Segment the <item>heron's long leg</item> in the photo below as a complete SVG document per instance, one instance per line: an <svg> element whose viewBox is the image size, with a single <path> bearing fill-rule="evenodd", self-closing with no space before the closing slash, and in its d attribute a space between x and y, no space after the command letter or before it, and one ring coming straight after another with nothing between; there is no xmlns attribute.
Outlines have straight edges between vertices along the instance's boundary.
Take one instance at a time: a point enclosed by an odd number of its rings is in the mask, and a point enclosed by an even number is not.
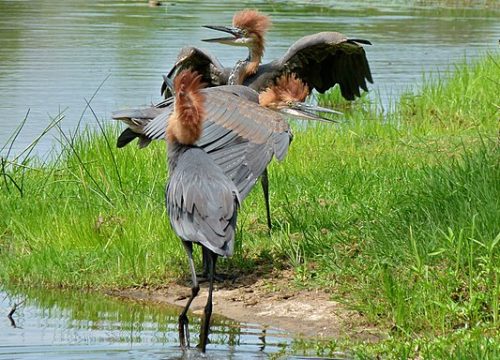
<svg viewBox="0 0 500 360"><path fill-rule="evenodd" d="M200 342L198 346L203 354L205 353L208 340L208 336L212 311L212 297L214 277L215 271L215 267L217 256L216 254L209 251L210 256L208 256L209 270L209 289L207 302L204 311L204 317L201 325L200 338Z"/></svg>
<svg viewBox="0 0 500 360"><path fill-rule="evenodd" d="M206 282L208 280L210 268L209 260L210 254L210 250L204 247L202 247L202 259L203 271L202 276Z"/></svg>
<svg viewBox="0 0 500 360"><path fill-rule="evenodd" d="M211 251L203 247L202 258L203 266L203 270L202 274L197 274L199 283L209 281L209 260L208 260L211 256ZM214 274L213 278L215 282L221 283L227 280L234 282L237 277L237 275L221 273L217 273L215 270L218 257L215 257L213 261L215 262L214 267Z"/></svg>
<svg viewBox="0 0 500 360"><path fill-rule="evenodd" d="M269 190L269 184L267 167L262 174L261 177L261 182L264 195L266 209L267 221L268 229L270 230L272 229L271 216L270 211Z"/></svg>
<svg viewBox="0 0 500 360"><path fill-rule="evenodd" d="M199 282L201 283L209 281L209 272L210 270L209 259L211 256L211 251L203 247L202 256L203 271L201 274L197 274ZM223 282L227 280L235 281L236 277L235 275L221 274L216 273L214 270L214 276L213 277L215 282ZM216 269L216 264L218 257L215 257L214 260L215 264L214 265L214 269Z"/></svg>
<svg viewBox="0 0 500 360"><path fill-rule="evenodd" d="M193 259L192 254L192 243L182 241L187 254L191 273L192 277L191 295L185 307L179 317L179 321L178 325L180 344L183 349L186 348L186 342L188 347L190 346L189 341L189 330L188 326L189 322L188 320L187 313L192 302L194 298L198 295L199 289L199 285L197 280L195 268Z"/></svg>

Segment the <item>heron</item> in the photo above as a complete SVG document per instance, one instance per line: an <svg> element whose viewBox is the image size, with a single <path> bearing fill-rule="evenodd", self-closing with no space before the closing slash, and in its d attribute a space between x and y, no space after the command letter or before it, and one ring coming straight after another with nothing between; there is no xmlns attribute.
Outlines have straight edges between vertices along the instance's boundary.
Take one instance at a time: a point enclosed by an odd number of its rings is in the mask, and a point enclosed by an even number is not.
<svg viewBox="0 0 500 360"><path fill-rule="evenodd" d="M285 158L292 136L289 124L285 117L287 115L308 120L332 122L319 113L339 114L334 110L303 102L309 92L307 85L292 75L283 75L274 85L259 93L248 87L240 85L227 85L199 90L204 96L204 107L206 114L202 134L195 144L206 152L223 171L235 184L242 200L248 195L258 179L266 169L273 157L280 161ZM169 124L169 118L175 111L175 98L169 98L159 106L117 111L112 114L113 119L125 122L128 126L117 139L117 147L123 147L134 139L139 137L139 146L145 147L153 140L164 139L166 135L165 124ZM200 276L207 278L209 271L208 254L203 250L203 272ZM216 280L224 280L216 275Z"/></svg>
<svg viewBox="0 0 500 360"><path fill-rule="evenodd" d="M182 48L178 55L175 63L167 75L167 79L172 79L178 71L185 69L192 69L202 74L204 81L210 86L218 86L227 84L232 85L237 85L242 84L245 78L249 75L255 74L260 64L264 51L265 35L271 24L269 17L256 10L246 10L235 13L233 20L233 27L230 28L221 26L204 26L216 30L227 31L231 30L235 37L225 38L209 39L203 40L209 42L218 42L238 46L245 46L250 50L247 59L237 61L234 67L224 67L215 56L211 55L208 51L194 47L186 47ZM168 89L167 81L162 82L161 92L166 98L172 95Z"/></svg>
<svg viewBox="0 0 500 360"><path fill-rule="evenodd" d="M248 48L248 58L237 62L235 67L229 68L222 65L218 59L205 50L193 47L188 47L181 49L176 62L168 74L168 78L173 78L178 71L188 68L201 73L205 82L210 86L217 86L225 84L242 84L250 87L258 91L262 91L268 87L282 75L292 73L306 83L311 91L314 89L323 94L338 83L342 96L348 100L353 100L361 95L360 89L368 92L367 81L373 83L371 72L363 45L371 45L370 41L362 39L349 38L338 32L320 32L302 37L293 44L289 48L282 57L265 64L260 64L265 50L265 36L271 24L270 18L256 10L248 9L237 12L233 17L232 26L225 26L205 25L206 28L226 32L232 36L207 39L202 40L211 43L219 43L234 46L243 46ZM162 94L166 93L167 85L165 80L162 85Z"/></svg>
<svg viewBox="0 0 500 360"><path fill-rule="evenodd" d="M166 204L171 226L181 240L187 255L192 279L191 294L179 317L178 328L181 348L189 347L189 321L187 315L190 306L200 289L193 259L193 244L200 244L208 267L208 296L201 325L199 349L204 353L207 345L212 311L213 286L217 259L221 256L227 257L233 255L238 209L242 200L254 185L260 172L264 171L273 156L282 159L286 154L292 137L289 125L279 112L291 113L310 119L321 119L312 110L318 107L302 104L296 100L305 98L308 89L300 80L287 76L279 80L275 86L260 94L243 86L231 86L203 89L202 76L194 71L184 70L174 79L174 99L170 109L147 124L144 134L149 137L162 136L167 138L169 178L166 188ZM230 114L220 109L232 108ZM259 125L264 120L268 126Z"/></svg>
<svg viewBox="0 0 500 360"><path fill-rule="evenodd" d="M201 327L199 349L205 353L212 310L212 297L216 258L220 256L231 256L233 252L237 213L240 202L239 192L232 181L203 149L195 145L202 132L202 123L205 117L204 96L200 91L203 86L201 76L193 72L185 71L177 76L174 84L176 91L174 109L170 116L166 131L168 155L169 179L166 188L166 204L171 226L182 241L187 254L192 277L191 294L185 307L179 316L178 325L180 344L183 349L189 346L189 333L187 313L192 301L197 295L200 288L197 279L193 258L193 243L199 244L208 255L209 277L209 285L208 296Z"/></svg>

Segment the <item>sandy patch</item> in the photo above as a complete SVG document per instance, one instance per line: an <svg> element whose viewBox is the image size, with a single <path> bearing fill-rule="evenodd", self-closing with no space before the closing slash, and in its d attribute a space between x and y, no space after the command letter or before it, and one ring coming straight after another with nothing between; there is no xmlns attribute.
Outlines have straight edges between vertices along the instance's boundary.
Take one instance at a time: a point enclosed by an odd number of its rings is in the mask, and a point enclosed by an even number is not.
<svg viewBox="0 0 500 360"><path fill-rule="evenodd" d="M282 271L269 278L256 280L252 275L243 276L234 281L215 284L213 312L239 322L250 323L255 323L288 331L294 336L322 338L335 338L354 337L360 340L376 341L381 338L380 332L368 324L363 317L355 311L345 309L344 305L329 299L329 295L321 290L292 290L289 284L292 279L291 271ZM168 304L183 307L190 293L189 282L181 283L174 283L165 288L152 290L146 288L111 291L110 295L133 300ZM202 283L199 295L192 303L191 310L194 314L201 315L207 298L207 283Z"/></svg>

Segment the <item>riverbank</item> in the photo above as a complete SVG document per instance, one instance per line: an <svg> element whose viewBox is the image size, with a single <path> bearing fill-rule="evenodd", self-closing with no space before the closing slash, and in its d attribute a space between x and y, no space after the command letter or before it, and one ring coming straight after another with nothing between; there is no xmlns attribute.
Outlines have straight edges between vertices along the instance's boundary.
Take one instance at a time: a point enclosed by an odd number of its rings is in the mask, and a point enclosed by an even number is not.
<svg viewBox="0 0 500 360"><path fill-rule="evenodd" d="M392 112L383 115L377 106L361 100L351 106L337 101L335 94L330 97L345 113L345 122L337 126L295 126L295 138L286 162L270 166L271 201L274 229L271 235L267 234L262 196L257 188L246 201L240 214L236 256L220 263L221 271L237 274L244 281L252 274L259 274L269 292L286 290L296 294L317 291L337 304L339 312L353 314L358 324L375 329L382 339L374 344L350 333L326 342L297 342L295 347L315 347L323 356L335 350L352 350L357 356L408 357L493 358L499 354L499 334L500 186L498 137L500 56L492 53L473 65L459 65L449 79L425 80L420 93L403 95ZM101 133L83 131L78 137L61 136L64 150L48 163L34 158L15 165L3 161L0 198L0 278L10 286L42 286L120 292L135 288L161 291L171 283L187 284L188 276L184 250L169 228L162 196L166 179L164 143L159 143L141 151L134 147L114 149L117 127L104 126ZM286 289L278 289L280 274L287 274Z"/></svg>
<svg viewBox="0 0 500 360"><path fill-rule="evenodd" d="M357 311L348 309L341 303L331 300L331 294L321 289L303 289L289 286L289 282L294 280L294 270L284 270L266 274L252 274L240 276L234 281L215 284L214 313L237 322L257 324L267 328L277 328L285 331L295 338L306 339L310 341L330 341L334 339L353 338L359 341L374 343L387 336L365 320ZM176 306L180 311L184 306L190 294L190 284L187 279L170 283L160 288L131 288L119 290L112 290L105 292L111 296L143 303L154 303L162 305ZM208 292L206 284L202 284L199 296L191 303L190 312L202 317Z"/></svg>

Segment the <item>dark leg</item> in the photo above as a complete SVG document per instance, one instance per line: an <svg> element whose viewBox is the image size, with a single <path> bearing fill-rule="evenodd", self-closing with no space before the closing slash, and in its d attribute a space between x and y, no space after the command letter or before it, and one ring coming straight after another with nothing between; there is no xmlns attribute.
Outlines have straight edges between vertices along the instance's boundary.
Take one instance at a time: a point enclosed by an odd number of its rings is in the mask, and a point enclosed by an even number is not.
<svg viewBox="0 0 500 360"><path fill-rule="evenodd" d="M272 229L271 216L270 211L269 190L268 172L266 168L262 174L261 177L261 182L264 195L265 205L266 207L267 223L269 231Z"/></svg>
<svg viewBox="0 0 500 360"><path fill-rule="evenodd" d="M212 311L212 297L214 277L215 271L215 267L217 255L209 251L210 255L208 258L209 268L209 290L207 302L204 311L204 317L202 321L200 335L200 342L198 346L203 354L205 353L208 340L208 336Z"/></svg>
<svg viewBox="0 0 500 360"><path fill-rule="evenodd" d="M262 341L262 346L260 347L260 351L264 351L266 346L266 331L265 327L262 331L262 332L261 336L257 337Z"/></svg>
<svg viewBox="0 0 500 360"><path fill-rule="evenodd" d="M199 285L196 276L195 268L193 259L192 254L192 242L183 242L183 244L187 253L190 269L192 276L192 292L190 297L185 307L179 317L179 322L178 326L180 343L181 348L183 349L190 346L189 341L189 330L188 326L189 322L188 320L187 313L192 302L194 298L198 295L199 289Z"/></svg>
<svg viewBox="0 0 500 360"><path fill-rule="evenodd" d="M208 280L210 268L209 262L210 254L210 250L209 250L204 247L202 247L202 259L203 271L202 276L206 282Z"/></svg>
<svg viewBox="0 0 500 360"><path fill-rule="evenodd" d="M212 255L211 251L203 247L202 254L202 262L203 270L202 274L197 274L200 283L204 282L209 281L210 263L210 259ZM214 281L219 282L223 282L227 280L235 280L237 276L232 276L225 274L218 274L214 272ZM216 265L217 259L219 257L215 257L213 261L214 261L214 270Z"/></svg>

